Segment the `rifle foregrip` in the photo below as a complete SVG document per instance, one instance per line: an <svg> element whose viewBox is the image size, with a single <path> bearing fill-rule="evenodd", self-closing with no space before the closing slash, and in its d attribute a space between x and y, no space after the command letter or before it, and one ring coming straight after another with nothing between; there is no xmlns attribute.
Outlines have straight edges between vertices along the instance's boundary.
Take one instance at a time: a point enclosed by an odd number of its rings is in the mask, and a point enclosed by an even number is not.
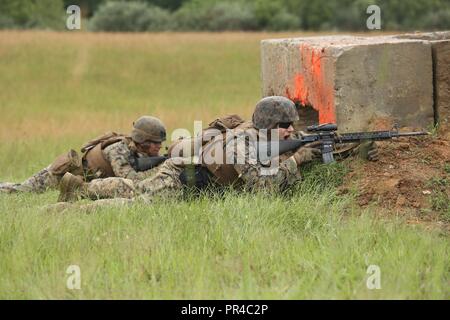
<svg viewBox="0 0 450 320"><path fill-rule="evenodd" d="M151 169L157 166L169 158L162 156L158 156L156 157L147 157L137 158L135 161L135 167L136 171L146 171Z"/></svg>

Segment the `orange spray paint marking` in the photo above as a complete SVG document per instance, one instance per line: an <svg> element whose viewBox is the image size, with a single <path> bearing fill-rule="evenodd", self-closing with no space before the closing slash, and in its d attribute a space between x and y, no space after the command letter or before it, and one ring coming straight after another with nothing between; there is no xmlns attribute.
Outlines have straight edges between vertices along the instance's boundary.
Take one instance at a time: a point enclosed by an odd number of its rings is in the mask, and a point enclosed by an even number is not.
<svg viewBox="0 0 450 320"><path fill-rule="evenodd" d="M319 117L319 123L325 123L329 122L336 123L336 119L334 105L334 90L333 85L327 84L325 76L323 73L323 57L324 49L320 50L311 48L304 44L299 47L302 71L294 76L293 83L294 85L293 96L287 88L286 93L289 98L295 102L299 102L303 105L311 105L314 109L318 111Z"/></svg>
<svg viewBox="0 0 450 320"><path fill-rule="evenodd" d="M286 89L287 96L292 100L300 103L303 105L307 105L309 104L308 97L308 89L306 85L305 86L305 81L303 76L299 74L297 74L294 81L295 83L294 90L294 94L290 96L289 89Z"/></svg>

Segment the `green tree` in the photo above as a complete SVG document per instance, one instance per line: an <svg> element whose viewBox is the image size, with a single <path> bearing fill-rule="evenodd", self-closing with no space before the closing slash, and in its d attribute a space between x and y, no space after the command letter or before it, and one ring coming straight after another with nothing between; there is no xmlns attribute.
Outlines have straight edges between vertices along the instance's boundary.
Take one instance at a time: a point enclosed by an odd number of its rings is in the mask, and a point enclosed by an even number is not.
<svg viewBox="0 0 450 320"><path fill-rule="evenodd" d="M0 11L4 17L9 17L14 23L16 25L23 28L40 28L63 29L65 26L65 13L62 0L2 0L0 3Z"/></svg>
<svg viewBox="0 0 450 320"><path fill-rule="evenodd" d="M136 1L125 1L114 1L106 2L100 6L90 21L90 29L94 31L129 31L133 32L138 31L158 31L170 29L170 13L166 10L155 6L151 6L144 2Z"/></svg>
<svg viewBox="0 0 450 320"><path fill-rule="evenodd" d="M108 0L64 0L64 7L66 8L71 5L77 5L80 7L82 16L85 17L91 17L97 9L97 7Z"/></svg>
<svg viewBox="0 0 450 320"><path fill-rule="evenodd" d="M144 0L148 3L152 5L153 5L173 11L181 7L183 3L188 2L188 0Z"/></svg>

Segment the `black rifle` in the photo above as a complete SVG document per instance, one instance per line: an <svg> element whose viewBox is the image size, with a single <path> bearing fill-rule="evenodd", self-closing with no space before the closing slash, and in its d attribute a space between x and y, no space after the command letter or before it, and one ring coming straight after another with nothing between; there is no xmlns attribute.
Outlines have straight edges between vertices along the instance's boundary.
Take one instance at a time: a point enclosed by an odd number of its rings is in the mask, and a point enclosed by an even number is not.
<svg viewBox="0 0 450 320"><path fill-rule="evenodd" d="M326 123L328 124L314 125L307 127L307 132L311 132L311 134L307 134L301 137L301 139L291 139L271 142L266 144L259 144L258 153L260 160L265 161L269 160L273 157L282 154L286 152L295 150L309 143L318 142L319 146L313 146L321 149L323 161L325 163L329 163L334 161L333 152L335 144L367 141L377 141L386 140L398 137L417 136L428 135L428 132L399 132L394 126L394 130L390 131L381 131L361 132L337 134L337 124Z"/></svg>
<svg viewBox="0 0 450 320"><path fill-rule="evenodd" d="M129 160L131 165L135 170L139 172L141 171L145 171L153 168L157 166L168 159L168 157L166 156L143 157L141 157L129 156Z"/></svg>
<svg viewBox="0 0 450 320"><path fill-rule="evenodd" d="M429 135L429 132L411 132L401 133L396 129L389 131L381 131L361 132L337 134L337 124L327 124L315 125L307 127L307 132L311 132L311 134L307 134L298 139L293 139L274 141L267 143L258 142L258 156L260 161L267 161L274 157L299 148L307 144L315 142L319 144L314 146L321 149L324 163L329 163L334 161L333 152L335 144L350 143L365 141L377 141L386 140L398 137ZM136 171L145 171L153 168L157 166L168 159L168 156L140 157L130 156L129 162Z"/></svg>

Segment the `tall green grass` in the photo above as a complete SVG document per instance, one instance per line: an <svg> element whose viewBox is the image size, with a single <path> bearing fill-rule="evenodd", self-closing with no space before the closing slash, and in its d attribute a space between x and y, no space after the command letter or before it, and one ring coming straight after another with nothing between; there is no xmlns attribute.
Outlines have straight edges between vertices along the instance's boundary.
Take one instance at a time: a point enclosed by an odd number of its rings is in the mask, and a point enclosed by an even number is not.
<svg viewBox="0 0 450 320"><path fill-rule="evenodd" d="M334 188L341 183L346 169L345 163L332 166L315 166L304 169L305 182L286 195L244 194L230 192L165 202L159 200L149 206L139 204L122 208L103 208L89 214L75 207L61 214L45 210L44 206L57 201L57 191L38 195L0 195L0 299L123 298L230 298L245 299L354 298L449 299L449 247L448 234L409 225L399 217L382 220L374 208L362 210L355 205L351 195L337 196ZM94 34L34 32L1 32L0 38L0 181L22 179L46 166L58 154L108 130L128 131L133 120L142 114L152 114L160 117L170 130L179 127L191 129L193 120L210 121L220 114L237 113L248 118L259 96L259 39L282 35L258 34ZM78 265L81 270L81 290L69 290L66 286L68 265ZM368 265L379 265L381 272L381 290L369 290L366 285Z"/></svg>
<svg viewBox="0 0 450 320"><path fill-rule="evenodd" d="M0 298L34 298L138 298L163 299L184 298L284 299L391 298L398 299L449 298L449 245L447 239L441 234L407 226L400 220L386 221L376 220L370 210L361 212L352 206L350 197L338 197L331 192L307 192L303 186L295 196L283 197L232 193L216 199L203 197L189 201L156 202L150 206L136 204L130 208L100 209L90 215L75 209L61 214L42 211L41 205L55 200L55 193L38 196L29 195L6 197L2 196L0 207L2 214L0 228ZM66 286L67 277L66 270L69 265L78 265L81 270L81 290L69 290ZM379 265L381 272L381 289L369 290L366 285L368 265Z"/></svg>

